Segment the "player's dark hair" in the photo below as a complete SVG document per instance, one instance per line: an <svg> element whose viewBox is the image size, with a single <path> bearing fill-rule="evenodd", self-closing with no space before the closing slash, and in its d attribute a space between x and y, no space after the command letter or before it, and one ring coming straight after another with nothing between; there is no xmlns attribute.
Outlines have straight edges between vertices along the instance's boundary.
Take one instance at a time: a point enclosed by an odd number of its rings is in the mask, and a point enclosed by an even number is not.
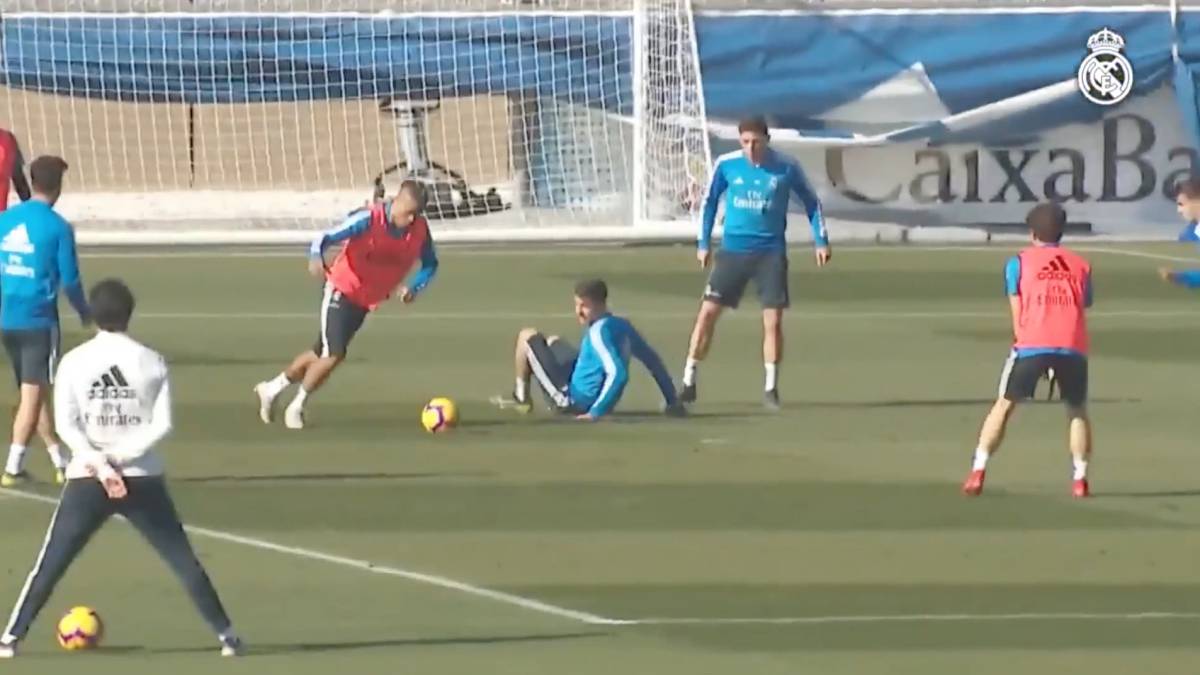
<svg viewBox="0 0 1200 675"><path fill-rule="evenodd" d="M737 127L739 134L749 132L758 133L765 136L769 134L769 129L766 121L761 115L740 120Z"/></svg>
<svg viewBox="0 0 1200 675"><path fill-rule="evenodd" d="M607 284L601 279L589 279L578 282L575 286L574 292L576 297L598 303L606 303L608 294Z"/></svg>
<svg viewBox="0 0 1200 675"><path fill-rule="evenodd" d="M30 181L35 191L42 194L56 195L61 193L64 175L69 167L68 163L60 157L48 155L44 155L36 158L29 166Z"/></svg>
<svg viewBox="0 0 1200 675"><path fill-rule="evenodd" d="M397 194L408 194L418 204L418 208L422 209L426 206L427 200L427 191L423 183L414 179L406 179L401 184Z"/></svg>
<svg viewBox="0 0 1200 675"><path fill-rule="evenodd" d="M1183 196L1192 199L1200 198L1200 177L1192 176L1178 184L1176 188L1176 197Z"/></svg>
<svg viewBox="0 0 1200 675"><path fill-rule="evenodd" d="M135 305L135 299L130 289L121 279L109 278L100 281L91 288L89 295L89 302L95 324L102 330L113 332L125 332L128 328Z"/></svg>
<svg viewBox="0 0 1200 675"><path fill-rule="evenodd" d="M1052 203L1042 203L1032 208L1026 218L1026 223L1037 240L1044 243L1058 243L1062 239L1067 220L1066 212L1060 205Z"/></svg>

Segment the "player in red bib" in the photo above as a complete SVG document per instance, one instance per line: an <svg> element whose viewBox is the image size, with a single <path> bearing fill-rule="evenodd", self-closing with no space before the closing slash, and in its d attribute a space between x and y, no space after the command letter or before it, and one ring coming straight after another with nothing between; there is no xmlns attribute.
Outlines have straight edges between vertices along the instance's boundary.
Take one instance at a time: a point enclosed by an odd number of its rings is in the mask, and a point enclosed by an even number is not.
<svg viewBox="0 0 1200 675"><path fill-rule="evenodd" d="M15 136L7 130L0 128L0 213L7 209L9 198L9 188L11 184L20 200L27 201L31 198L31 191L23 170L23 159L18 145Z"/></svg>
<svg viewBox="0 0 1200 675"><path fill-rule="evenodd" d="M974 496L982 493L988 460L999 448L1009 419L1019 401L1032 397L1039 381L1051 372L1067 408L1069 423L1069 442L1074 468L1072 494L1079 498L1090 496L1087 471L1092 445L1092 430L1087 414L1089 338L1085 314L1093 299L1090 263L1085 258L1059 245L1066 225L1066 214L1060 205L1046 203L1034 207L1025 219L1032 232L1033 244L1008 261L1005 272L1007 294L1010 301L1014 344L1001 375L998 398L982 426L972 469L962 488L965 495Z"/></svg>
<svg viewBox="0 0 1200 675"><path fill-rule="evenodd" d="M292 383L300 382L299 392L285 410L284 423L288 429L302 429L304 425L304 406L308 397L318 389L345 358L349 344L369 313L390 297L397 297L409 304L427 287L435 275L438 262L426 219L421 215L426 199L424 188L418 181L404 181L395 199L375 203L366 209L351 214L339 227L324 233L313 242L310 249L310 272L325 279L320 309L320 326L318 338L313 348L298 355L285 370L273 379L259 383L254 389L260 404L260 418L268 424L273 420L275 399ZM342 246L332 265L326 266L325 254L327 247L340 242ZM402 285L417 260L421 267L408 286Z"/></svg>

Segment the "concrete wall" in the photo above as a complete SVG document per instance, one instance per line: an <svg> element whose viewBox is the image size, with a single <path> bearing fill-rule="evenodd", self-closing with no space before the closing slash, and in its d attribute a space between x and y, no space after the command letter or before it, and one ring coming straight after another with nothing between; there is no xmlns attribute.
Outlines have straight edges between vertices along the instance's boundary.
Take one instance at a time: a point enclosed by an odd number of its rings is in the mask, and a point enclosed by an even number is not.
<svg viewBox="0 0 1200 675"><path fill-rule="evenodd" d="M374 175L400 158L393 121L379 112L375 101L330 101L293 104L219 105L194 106L194 171L189 149L189 107L181 104L129 104L38 94L0 87L0 126L15 131L29 159L38 154L59 154L71 162L74 187L84 191L145 191L194 188L277 189L369 189ZM429 118L428 136L431 159L464 174L473 184L488 185L506 181L510 175L510 125L506 98L483 96L445 101Z"/></svg>

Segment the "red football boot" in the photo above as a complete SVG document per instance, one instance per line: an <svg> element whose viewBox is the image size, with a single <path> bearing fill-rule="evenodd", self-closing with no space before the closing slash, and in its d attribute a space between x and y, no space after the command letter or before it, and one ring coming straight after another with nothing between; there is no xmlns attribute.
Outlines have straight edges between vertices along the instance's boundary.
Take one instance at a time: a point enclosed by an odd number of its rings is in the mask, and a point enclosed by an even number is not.
<svg viewBox="0 0 1200 675"><path fill-rule="evenodd" d="M1086 498L1090 497L1090 491L1087 479L1073 480L1072 493L1073 498Z"/></svg>
<svg viewBox="0 0 1200 675"><path fill-rule="evenodd" d="M985 478L985 470L981 469L979 470L972 470L963 484L962 489L963 494L969 496L977 496L981 494L983 489Z"/></svg>

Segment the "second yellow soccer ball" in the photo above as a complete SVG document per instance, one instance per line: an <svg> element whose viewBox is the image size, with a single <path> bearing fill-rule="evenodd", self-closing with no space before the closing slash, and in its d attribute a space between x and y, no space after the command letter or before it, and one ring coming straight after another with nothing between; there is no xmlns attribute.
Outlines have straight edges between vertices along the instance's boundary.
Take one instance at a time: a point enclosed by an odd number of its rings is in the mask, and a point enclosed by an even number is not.
<svg viewBox="0 0 1200 675"><path fill-rule="evenodd" d="M458 422L458 416L457 407L453 400L443 397L433 399L426 404L421 415L422 426L430 433L439 433L447 431L455 427Z"/></svg>
<svg viewBox="0 0 1200 675"><path fill-rule="evenodd" d="M78 606L69 610L60 620L57 627L57 639L59 644L63 649L71 651L92 649L98 646L103 638L104 630L103 622L97 612L89 607Z"/></svg>

